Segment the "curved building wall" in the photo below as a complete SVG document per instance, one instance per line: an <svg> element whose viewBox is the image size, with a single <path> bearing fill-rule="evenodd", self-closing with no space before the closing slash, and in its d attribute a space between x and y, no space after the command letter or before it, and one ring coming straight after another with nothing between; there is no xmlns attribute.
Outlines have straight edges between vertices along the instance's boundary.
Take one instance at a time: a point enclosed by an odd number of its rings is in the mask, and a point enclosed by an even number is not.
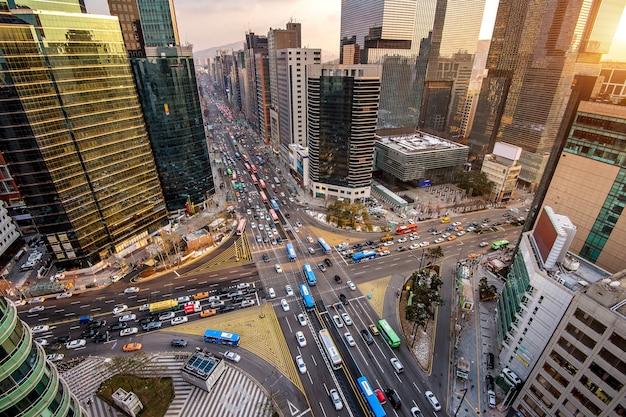
<svg viewBox="0 0 626 417"><path fill-rule="evenodd" d="M77 398L71 394L67 385L59 376L57 369L47 360L43 348L33 341L32 335L27 325L18 318L16 307L0 296L0 417L55 417L59 416L76 417L88 416L85 410L81 408Z"/></svg>

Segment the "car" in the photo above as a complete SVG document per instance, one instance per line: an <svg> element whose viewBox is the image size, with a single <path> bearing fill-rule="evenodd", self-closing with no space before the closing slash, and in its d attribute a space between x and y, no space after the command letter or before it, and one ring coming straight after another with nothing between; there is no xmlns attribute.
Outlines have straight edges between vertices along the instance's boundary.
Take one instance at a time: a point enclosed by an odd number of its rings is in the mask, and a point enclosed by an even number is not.
<svg viewBox="0 0 626 417"><path fill-rule="evenodd" d="M294 202L296 201L291 197L290 196L288 200L293 203Z"/></svg>
<svg viewBox="0 0 626 417"><path fill-rule="evenodd" d="M268 290L268 296L272 299L276 297L276 294L274 288L270 287Z"/></svg>
<svg viewBox="0 0 626 417"><path fill-rule="evenodd" d="M305 347L307 344L307 342L303 332L301 331L297 331L295 335L297 341L300 347Z"/></svg>
<svg viewBox="0 0 626 417"><path fill-rule="evenodd" d="M488 242L480 242L479 245L479 247L485 247L489 245Z"/></svg>
<svg viewBox="0 0 626 417"><path fill-rule="evenodd" d="M415 406L410 409L411 417L423 417L423 415L419 407Z"/></svg>
<svg viewBox="0 0 626 417"><path fill-rule="evenodd" d="M264 254L262 258L264 262L267 262L265 263L269 262L269 256L266 254Z"/></svg>
<svg viewBox="0 0 626 417"><path fill-rule="evenodd" d="M206 309L201 311L200 316L202 318L210 317L217 314L217 310L215 309Z"/></svg>
<svg viewBox="0 0 626 417"><path fill-rule="evenodd" d="M319 268L321 272L325 272L327 269L325 265L323 264L319 264L318 267Z"/></svg>
<svg viewBox="0 0 626 417"><path fill-rule="evenodd" d="M343 327L343 323L339 315L333 315L333 317L332 318L336 326L339 328Z"/></svg>
<svg viewBox="0 0 626 417"><path fill-rule="evenodd" d="M259 223L258 228L261 231L263 231L265 227L263 224ZM261 219L263 219L263 216L261 216Z"/></svg>
<svg viewBox="0 0 626 417"><path fill-rule="evenodd" d="M346 283L350 289L350 290L355 291L356 289L356 285L350 280L346 282Z"/></svg>
<svg viewBox="0 0 626 417"><path fill-rule="evenodd" d="M124 329L128 327L128 324L125 322L118 323L120 322L116 323L116 324L109 326L109 331L116 331Z"/></svg>
<svg viewBox="0 0 626 417"><path fill-rule="evenodd" d="M284 213L284 215L286 218L290 218L290 214L288 213Z"/></svg>
<svg viewBox="0 0 626 417"><path fill-rule="evenodd" d="M184 316L180 316L172 319L170 323L173 326L181 324L188 322L188 317Z"/></svg>
<svg viewBox="0 0 626 417"><path fill-rule="evenodd" d="M256 235L256 239L257 243L261 243L262 241L262 239L260 235Z"/></svg>
<svg viewBox="0 0 626 417"><path fill-rule="evenodd" d="M349 304L349 301L347 297L342 293L340 293L339 296L339 300L345 305Z"/></svg>
<svg viewBox="0 0 626 417"><path fill-rule="evenodd" d="M136 320L136 315L134 314L125 314L127 315L120 316L118 320L120 322L132 321Z"/></svg>
<svg viewBox="0 0 626 417"><path fill-rule="evenodd" d="M187 347L188 342L184 339L173 339L171 342L171 346L174 347Z"/></svg>
<svg viewBox="0 0 626 417"><path fill-rule="evenodd" d="M285 197L285 193L284 192L280 192L280 196L283 197Z"/></svg>
<svg viewBox="0 0 626 417"><path fill-rule="evenodd" d="M307 372L306 364L305 363L301 355L297 355L295 359L296 365L300 373L303 374Z"/></svg>
<svg viewBox="0 0 626 417"><path fill-rule="evenodd" d="M412 241L416 240L420 237L419 236L411 235L410 237L409 235L409 240Z"/></svg>
<svg viewBox="0 0 626 417"><path fill-rule="evenodd" d="M466 232L462 230L460 231L455 235L459 236L459 237L464 235L465 233L466 235Z"/></svg>
<svg viewBox="0 0 626 417"><path fill-rule="evenodd" d="M315 254L315 249L312 247L308 247L308 252L311 254Z"/></svg>
<svg viewBox="0 0 626 417"><path fill-rule="evenodd" d="M138 287L129 287L124 290L124 294L135 294L139 292L140 291Z"/></svg>
<svg viewBox="0 0 626 417"><path fill-rule="evenodd" d="M251 222L251 228L254 229L257 227L255 222Z"/></svg>
<svg viewBox="0 0 626 417"><path fill-rule="evenodd" d="M91 329L96 329L100 328L105 327L107 323L106 320L96 320L98 321L93 321L88 324L88 328Z"/></svg>
<svg viewBox="0 0 626 417"><path fill-rule="evenodd" d="M378 336L380 334L378 329L377 328L374 324L369 324L368 327L370 331L370 333L374 336Z"/></svg>
<svg viewBox="0 0 626 417"><path fill-rule="evenodd" d="M329 258L325 258L324 261L326 265L326 266L330 267L334 264L332 262Z"/></svg>
<svg viewBox="0 0 626 417"><path fill-rule="evenodd" d="M56 299L61 299L68 298L72 297L73 294L69 292L65 292L56 296Z"/></svg>
<svg viewBox="0 0 626 417"><path fill-rule="evenodd" d="M346 325L349 326L353 324L353 322L351 318L348 314L349 313L342 313L341 316Z"/></svg>
<svg viewBox="0 0 626 417"><path fill-rule="evenodd" d="M36 304L41 303L45 301L45 298L43 297L37 297L30 299L28 302L28 304Z"/></svg>
<svg viewBox="0 0 626 417"><path fill-rule="evenodd" d="M485 379L487 390L494 390L495 388L495 384L493 376L490 374L486 374Z"/></svg>
<svg viewBox="0 0 626 417"><path fill-rule="evenodd" d="M387 403L386 398L384 394L381 389L375 389L375 393L377 398L381 405L383 405Z"/></svg>
<svg viewBox="0 0 626 417"><path fill-rule="evenodd" d="M210 303L210 307L213 309L216 309L225 306L225 302L222 300L217 300Z"/></svg>
<svg viewBox="0 0 626 417"><path fill-rule="evenodd" d="M426 397L429 402L434 409L436 411L440 411L442 407L441 406L439 402L435 396L432 391L426 391L425 394Z"/></svg>
<svg viewBox="0 0 626 417"><path fill-rule="evenodd" d="M254 306L256 304L255 300L243 300L241 303L241 307L244 308Z"/></svg>
<svg viewBox="0 0 626 417"><path fill-rule="evenodd" d="M496 408L496 396L494 391L492 390L488 390L487 395L488 393L488 404L489 408Z"/></svg>
<svg viewBox="0 0 626 417"><path fill-rule="evenodd" d="M451 237L450 235L447 239L448 241L452 241L456 240L457 237L453 235Z"/></svg>
<svg viewBox="0 0 626 417"><path fill-rule="evenodd" d="M522 381L517 374L508 368L503 368L502 370L502 374L508 382L509 382L513 385L518 385L522 383Z"/></svg>
<svg viewBox="0 0 626 417"><path fill-rule="evenodd" d="M482 221L482 223L489 223L490 219L488 218L484 218Z"/></svg>
<svg viewBox="0 0 626 417"><path fill-rule="evenodd" d="M353 347L354 345L355 347L356 343L353 337L350 332L346 332L345 334L344 332L344 337L349 346Z"/></svg>
<svg viewBox="0 0 626 417"><path fill-rule="evenodd" d="M29 309L28 311L29 315L31 313L37 313L42 311L46 308L42 305L38 305L40 306L36 306Z"/></svg>
<svg viewBox="0 0 626 417"><path fill-rule="evenodd" d="M175 317L175 313L171 311L161 315L158 317L159 321L163 321L170 320Z"/></svg>
<svg viewBox="0 0 626 417"><path fill-rule="evenodd" d="M98 334L98 331L94 329L90 329L83 331L81 334L81 338L86 338L84 339L96 337L95 336Z"/></svg>
<svg viewBox="0 0 626 417"><path fill-rule="evenodd" d="M400 398L395 390L391 388L389 388L384 391L387 397L387 398L391 404L394 409L398 409L401 408L401 402Z"/></svg>
<svg viewBox="0 0 626 417"><path fill-rule="evenodd" d="M227 352L223 352L222 355L224 358L236 363L240 362L241 358L242 357L238 354L234 352L230 351L225 351Z"/></svg>
<svg viewBox="0 0 626 417"><path fill-rule="evenodd" d="M193 300L196 300L194 301L205 299L209 297L209 293L207 292L199 292L194 295L193 296Z"/></svg>
<svg viewBox="0 0 626 417"><path fill-rule="evenodd" d="M124 304L120 304L122 305L116 305L113 310L113 314L115 315L120 314L128 309L128 306Z"/></svg>
<svg viewBox="0 0 626 417"><path fill-rule="evenodd" d="M71 336L67 335L62 336L56 337L53 339L53 343L66 343L71 340Z"/></svg>
<svg viewBox="0 0 626 417"><path fill-rule="evenodd" d="M420 244L418 243L414 243L416 244L412 244L409 246L409 250L413 250L419 248L420 246Z"/></svg>
<svg viewBox="0 0 626 417"><path fill-rule="evenodd" d="M329 395L334 405L336 411L337 410L338 411L343 409L343 404L339 394L337 390L336 389L332 389L329 391Z"/></svg>
<svg viewBox="0 0 626 417"><path fill-rule="evenodd" d="M143 304L139 307L139 311L141 312L145 311L149 311L150 309L150 304Z"/></svg>
<svg viewBox="0 0 626 417"><path fill-rule="evenodd" d="M360 333L362 338L365 343L369 345L374 343L374 340L370 334L367 330L361 330Z"/></svg>
<svg viewBox="0 0 626 417"><path fill-rule="evenodd" d="M46 332L49 330L49 326L47 325L39 325L31 328L31 332L34 334L36 334Z"/></svg>
<svg viewBox="0 0 626 417"><path fill-rule="evenodd" d="M402 364L397 358L393 357L394 358L390 358L390 362L394 369L396 373L400 373L404 372L404 368Z"/></svg>
<svg viewBox="0 0 626 417"><path fill-rule="evenodd" d="M429 242L425 241L420 243L420 247L425 247L429 245Z"/></svg>
<svg viewBox="0 0 626 417"><path fill-rule="evenodd" d="M251 209L247 209L246 212L247 215L251 215L252 213Z"/></svg>
<svg viewBox="0 0 626 417"><path fill-rule="evenodd" d="M60 361L64 359L64 354L60 353L57 353L53 354L47 355L47 360L51 361L52 362L56 362Z"/></svg>
<svg viewBox="0 0 626 417"><path fill-rule="evenodd" d="M107 330L106 332L97 334L93 339L94 342L96 343L100 343L109 341L110 337L109 338L109 333Z"/></svg>
<svg viewBox="0 0 626 417"><path fill-rule="evenodd" d="M47 346L49 343L47 339L45 338L39 338L35 339L35 342L42 346Z"/></svg>
<svg viewBox="0 0 626 417"><path fill-rule="evenodd" d="M311 236L307 236L306 238L307 242L312 243L314 242L314 240Z"/></svg>
<svg viewBox="0 0 626 417"><path fill-rule="evenodd" d="M463 223L457 221L457 222L452 223L452 226L455 227L459 226Z"/></svg>
<svg viewBox="0 0 626 417"><path fill-rule="evenodd" d="M445 240L445 239L441 237L436 239L435 239L434 243L437 244L444 242Z"/></svg>
<svg viewBox="0 0 626 417"><path fill-rule="evenodd" d="M282 273L282 269L280 264L276 264L275 263L274 268L277 273Z"/></svg>
<svg viewBox="0 0 626 417"><path fill-rule="evenodd" d="M280 302L282 307L285 312L289 311L289 306L288 302L284 299L280 299L282 300Z"/></svg>
<svg viewBox="0 0 626 417"><path fill-rule="evenodd" d="M76 339L66 343L66 349L70 350L71 349L76 349L81 348L86 346L86 340L84 339Z"/></svg>
<svg viewBox="0 0 626 417"><path fill-rule="evenodd" d="M399 241L396 242L400 243L404 243L407 242L408 238L404 237L397 240Z"/></svg>
<svg viewBox="0 0 626 417"><path fill-rule="evenodd" d="M131 328L127 328L120 331L120 337L128 336L133 335L138 333L138 328L136 327L129 327Z"/></svg>
<svg viewBox="0 0 626 417"><path fill-rule="evenodd" d="M342 280L340 276L339 275L335 275L334 278L335 282L339 284L342 283Z"/></svg>
<svg viewBox="0 0 626 417"><path fill-rule="evenodd" d="M494 368L494 364L495 358L493 353L489 352L485 355L487 355L486 368L488 369L492 369Z"/></svg>
<svg viewBox="0 0 626 417"><path fill-rule="evenodd" d="M297 315L298 322L299 322L301 326L307 326L307 322L306 318L303 313L301 313Z"/></svg>
<svg viewBox="0 0 626 417"><path fill-rule="evenodd" d="M190 300L191 302L191 297L189 296L180 296L182 297L178 297L177 300L179 304L184 304L189 302Z"/></svg>
<svg viewBox="0 0 626 417"><path fill-rule="evenodd" d="M301 222L297 221L296 224L297 227L302 227L303 226Z"/></svg>
<svg viewBox="0 0 626 417"><path fill-rule="evenodd" d="M288 296L293 296L294 294L292 287L290 285L286 285L285 288L286 292Z"/></svg>
<svg viewBox="0 0 626 417"><path fill-rule="evenodd" d="M391 246L394 245L394 241L386 241L388 242L384 242L383 245L389 247L387 246Z"/></svg>
<svg viewBox="0 0 626 417"><path fill-rule="evenodd" d="M123 347L123 351L126 352L131 352L141 350L142 346L142 344L141 343L133 342L134 343L129 343L124 345Z"/></svg>

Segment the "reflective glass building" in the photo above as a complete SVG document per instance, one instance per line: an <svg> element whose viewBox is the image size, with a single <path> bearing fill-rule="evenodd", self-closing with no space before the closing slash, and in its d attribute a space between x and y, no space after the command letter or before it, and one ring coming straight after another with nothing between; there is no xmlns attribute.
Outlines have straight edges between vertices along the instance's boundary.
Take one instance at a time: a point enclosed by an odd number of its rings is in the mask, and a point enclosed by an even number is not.
<svg viewBox="0 0 626 417"><path fill-rule="evenodd" d="M78 400L70 391L65 381L61 379L55 366L48 362L43 348L35 342L27 325L18 318L18 312L14 305L4 298L0 296L0 417L74 417L89 416L81 407Z"/></svg>
<svg viewBox="0 0 626 417"><path fill-rule="evenodd" d="M31 8L12 9L0 15L0 52L3 58L0 71L4 84L0 94L0 148L39 231L47 239L50 249L59 261L66 264L87 266L124 249L162 226L166 220L165 204L117 18L80 13L80 1L68 2L45 3L51 10L38 10ZM21 7L35 7L43 2L20 1Z"/></svg>

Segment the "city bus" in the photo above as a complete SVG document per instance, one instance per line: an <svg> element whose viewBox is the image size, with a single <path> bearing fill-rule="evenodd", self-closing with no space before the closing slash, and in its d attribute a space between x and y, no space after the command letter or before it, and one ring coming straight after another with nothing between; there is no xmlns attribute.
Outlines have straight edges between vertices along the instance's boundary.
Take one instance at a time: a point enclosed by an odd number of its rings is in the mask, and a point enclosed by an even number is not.
<svg viewBox="0 0 626 417"><path fill-rule="evenodd" d="M330 247L321 236L318 239L318 243L319 245L322 249L324 253L325 254L329 254L331 253L331 249Z"/></svg>
<svg viewBox="0 0 626 417"><path fill-rule="evenodd" d="M247 172L251 172L251 168L249 164L248 163L244 163L245 169L246 167Z"/></svg>
<svg viewBox="0 0 626 417"><path fill-rule="evenodd" d="M397 227L396 231L396 235L400 235L405 234L416 232L418 231L418 224L412 223L410 224L409 224Z"/></svg>
<svg viewBox="0 0 626 417"><path fill-rule="evenodd" d="M328 359L330 361L332 368L336 370L341 368L342 364L342 360L336 347L327 329L320 329L319 334L320 340L323 346Z"/></svg>
<svg viewBox="0 0 626 417"><path fill-rule="evenodd" d="M272 200L271 198L270 203L272 207L275 211L278 211L279 209L278 203L273 199Z"/></svg>
<svg viewBox="0 0 626 417"><path fill-rule="evenodd" d="M381 334L388 344L392 348L398 347L401 343L400 339L392 328L385 319L382 319L377 322L377 327Z"/></svg>
<svg viewBox="0 0 626 417"><path fill-rule="evenodd" d="M218 330L206 329L203 338L205 342L226 345L235 347L239 345L240 339L240 335L233 333L225 332Z"/></svg>
<svg viewBox="0 0 626 417"><path fill-rule="evenodd" d="M228 176L231 176L233 172L229 167L226 172Z"/></svg>
<svg viewBox="0 0 626 417"><path fill-rule="evenodd" d="M261 198L264 203L268 203L268 199L265 193L266 192L260 191L260 193L259 193Z"/></svg>
<svg viewBox="0 0 626 417"><path fill-rule="evenodd" d="M506 248L508 246L509 242L508 240L499 240L501 241L496 241L492 242L491 249L496 250L503 248L502 249Z"/></svg>
<svg viewBox="0 0 626 417"><path fill-rule="evenodd" d="M251 178L254 184L256 185L258 184L258 180L256 176L257 175L251 174Z"/></svg>
<svg viewBox="0 0 626 417"><path fill-rule="evenodd" d="M275 223L279 223L279 219L276 213L273 209L270 209L269 212L270 217L271 217L274 222Z"/></svg>
<svg viewBox="0 0 626 417"><path fill-rule="evenodd" d="M377 417L386 417L386 414L375 393L365 376L363 376L357 379L357 384L359 391L363 397L368 408L372 416Z"/></svg>
<svg viewBox="0 0 626 417"><path fill-rule="evenodd" d="M261 189L266 189L266 184L264 180L260 179L259 182Z"/></svg>
<svg viewBox="0 0 626 417"><path fill-rule="evenodd" d="M280 181L279 181L278 177L274 177L273 180L276 185L280 185Z"/></svg>
<svg viewBox="0 0 626 417"><path fill-rule="evenodd" d="M314 274L310 264L306 263L303 267L303 271L306 279L309 286L315 286L317 282L316 278Z"/></svg>
<svg viewBox="0 0 626 417"><path fill-rule="evenodd" d="M239 222L238 226L236 230L236 234L239 236L241 236L245 230L246 223L246 219L244 218L242 218Z"/></svg>
<svg viewBox="0 0 626 417"><path fill-rule="evenodd" d="M256 174L258 172L257 169L255 165L251 165L251 168L252 172Z"/></svg>
<svg viewBox="0 0 626 417"><path fill-rule="evenodd" d="M297 256L292 243L287 243L286 246L286 250L288 255L289 261L289 262L293 262L296 261L297 257Z"/></svg>
<svg viewBox="0 0 626 417"><path fill-rule="evenodd" d="M314 310L315 306L312 296L306 284L301 284L300 287L300 293L303 299L303 302L306 310L309 311Z"/></svg>

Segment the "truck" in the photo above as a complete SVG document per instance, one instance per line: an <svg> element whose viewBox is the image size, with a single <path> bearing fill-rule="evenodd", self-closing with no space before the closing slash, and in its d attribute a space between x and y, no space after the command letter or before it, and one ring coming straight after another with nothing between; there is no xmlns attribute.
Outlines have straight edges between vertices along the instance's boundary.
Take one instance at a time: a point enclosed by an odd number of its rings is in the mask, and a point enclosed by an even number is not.
<svg viewBox="0 0 626 417"><path fill-rule="evenodd" d="M384 235L386 236L381 237L380 241L384 243L385 242L389 241L393 241L394 237L394 236L390 234Z"/></svg>
<svg viewBox="0 0 626 417"><path fill-rule="evenodd" d="M178 310L180 307L178 301L173 299L152 303L150 305L150 314L153 315L162 314L160 313Z"/></svg>
<svg viewBox="0 0 626 417"><path fill-rule="evenodd" d="M379 253L374 250L365 250L367 251L363 251L355 253L352 257L353 264L354 263L358 263L365 259L373 259L377 257Z"/></svg>

